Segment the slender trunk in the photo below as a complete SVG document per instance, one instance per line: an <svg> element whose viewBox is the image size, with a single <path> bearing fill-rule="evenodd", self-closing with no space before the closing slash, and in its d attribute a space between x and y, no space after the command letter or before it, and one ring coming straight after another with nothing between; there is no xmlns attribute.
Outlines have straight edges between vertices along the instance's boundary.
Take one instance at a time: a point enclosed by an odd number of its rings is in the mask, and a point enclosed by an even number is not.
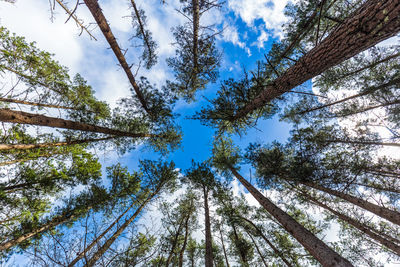
<svg viewBox="0 0 400 267"><path fill-rule="evenodd" d="M144 133L133 133L125 132L100 126L93 125L74 121L61 119L60 118L48 117L43 115L11 110L7 109L0 109L0 121L14 123L35 125L67 129L84 131L101 133L118 136L137 138L144 137L156 137L156 135Z"/></svg>
<svg viewBox="0 0 400 267"><path fill-rule="evenodd" d="M30 160L31 159L24 158L23 159L19 159L11 160L3 162L0 162L0 166L4 166L11 165L16 163L23 162Z"/></svg>
<svg viewBox="0 0 400 267"><path fill-rule="evenodd" d="M400 214L397 212L389 209L369 202L360 198L349 195L345 193L328 188L322 186L311 182L302 182L302 184L337 197L347 201L368 211L395 224L400 225Z"/></svg>
<svg viewBox="0 0 400 267"><path fill-rule="evenodd" d="M85 3L95 20L114 53L119 62L119 63L125 72L135 92L137 97L141 104L144 110L150 115L152 115L146 103L144 96L140 90L140 89L136 82L133 74L130 67L127 62L124 55L121 50L119 46L103 13L99 5L97 0L84 0Z"/></svg>
<svg viewBox="0 0 400 267"><path fill-rule="evenodd" d="M400 189L397 189L393 187L384 187L381 185L373 183L367 184L358 183L354 183L354 185L357 185L362 186L368 188L370 188L381 191L391 192L395 193L400 194Z"/></svg>
<svg viewBox="0 0 400 267"><path fill-rule="evenodd" d="M378 108L380 108L385 107L393 105L400 104L400 100L396 100L394 101L385 103L373 106L368 107L363 109L354 111L349 113L341 114L334 116L335 118L338 117L345 117L349 116L354 115Z"/></svg>
<svg viewBox="0 0 400 267"><path fill-rule="evenodd" d="M0 251L6 250L11 248L31 238L40 233L42 233L50 229L66 222L70 220L75 217L74 215L64 216L66 215L62 216L58 216L52 219L51 221L44 225L28 233L22 235L12 240L7 241L0 244Z"/></svg>
<svg viewBox="0 0 400 267"><path fill-rule="evenodd" d="M122 233L135 219L140 213L142 210L147 204L158 192L154 192L149 196L146 199L138 208L132 216L124 222L121 226L93 255L86 264L86 266L90 267L94 266L97 261L110 247L114 242Z"/></svg>
<svg viewBox="0 0 400 267"><path fill-rule="evenodd" d="M256 109L263 106L267 103L286 92L320 74L332 67L388 38L393 36L400 31L400 2L392 0L384 0L380 1L372 0L368 0L339 26L326 38L317 46L312 49L305 55L301 58L281 76L274 81L271 85L266 86L262 92L243 108L237 112L231 121L235 121L245 116Z"/></svg>
<svg viewBox="0 0 400 267"><path fill-rule="evenodd" d="M182 220L181 220L176 233L175 234L171 249L167 259L166 262L165 266L168 267L172 259L177 243L181 230L184 221L182 217Z"/></svg>
<svg viewBox="0 0 400 267"><path fill-rule="evenodd" d="M62 109L75 110L75 108L71 107L63 106L59 105L47 104L33 102L20 100L8 98L0 98L0 102L14 103L19 104L35 106L41 107L45 107Z"/></svg>
<svg viewBox="0 0 400 267"><path fill-rule="evenodd" d="M336 266L353 266L351 263L342 257L314 235L277 206L264 196L246 180L231 166L227 165L233 174L261 205L301 244L305 247L306 250L320 262L322 266L327 266L331 267Z"/></svg>
<svg viewBox="0 0 400 267"><path fill-rule="evenodd" d="M205 220L205 241L206 245L205 262L205 266L207 267L211 267L214 265L213 264L212 241L209 210L208 197L208 191L205 186L203 186L204 200Z"/></svg>
<svg viewBox="0 0 400 267"><path fill-rule="evenodd" d="M250 220L244 217L239 216L241 217L240 218L250 224L253 228L257 230L257 231L263 239L271 248L274 252L274 254L278 255L282 260L288 267L293 267L293 265L286 259L284 254L272 243L271 243L258 226L256 225Z"/></svg>
<svg viewBox="0 0 400 267"><path fill-rule="evenodd" d="M366 89L362 92L354 95L352 95L336 101L322 105L309 109L302 111L297 113L297 115L302 115L311 112L329 107L353 99L363 96L367 95L369 94L396 84L400 83L400 78L396 78L387 83L378 86L370 87Z"/></svg>
<svg viewBox="0 0 400 267"><path fill-rule="evenodd" d="M134 201L115 221L96 238L92 241L90 245L84 248L84 250L80 253L78 255L69 265L68 263L68 267L72 267L89 252L100 240L101 239L112 229L127 212L134 207L134 205L138 202Z"/></svg>
<svg viewBox="0 0 400 267"><path fill-rule="evenodd" d="M241 249L241 248L236 246L236 247L239 252L240 257L243 264L243 265L248 266L249 266L247 261L246 256ZM235 241L235 245L238 244L239 240L239 236L238 236L235 224L233 222L232 226L234 234Z"/></svg>
<svg viewBox="0 0 400 267"><path fill-rule="evenodd" d="M394 243L393 240L395 240L395 239L389 236L385 238L380 235L376 233L368 226L364 225L361 223L337 211L323 203L312 197L307 194L307 198L308 198L313 201L312 202L329 211L335 215L340 219L351 225L365 234L377 242L391 250L398 255L400 255L400 246ZM392 240L388 240L388 238L391 238Z"/></svg>
<svg viewBox="0 0 400 267"><path fill-rule="evenodd" d="M153 56L152 53L152 49L147 36L146 33L143 22L140 16L139 10L137 8L136 4L134 0L131 0L131 3L134 10L135 14L137 18L137 23L138 21L140 31L143 37L143 39L147 48L149 56L148 56L150 60Z"/></svg>
<svg viewBox="0 0 400 267"><path fill-rule="evenodd" d="M369 145L388 146L396 147L400 147L400 143L387 142L373 141L368 141L350 140L333 139L331 140L326 140L323 142L329 143L333 143L350 144L354 144Z"/></svg>
<svg viewBox="0 0 400 267"><path fill-rule="evenodd" d="M63 146L67 146L79 144L83 144L87 143L103 141L108 140L115 138L114 136L109 136L109 137L93 139L86 139L70 141L60 142L48 143L28 144L0 144L0 151L15 149L16 150L23 150L39 148L45 148Z"/></svg>
<svg viewBox="0 0 400 267"><path fill-rule="evenodd" d="M336 80L338 80L354 75L368 69L370 69L380 64L388 61L392 59L396 58L400 56L400 52L389 56L383 59L372 63L366 66L356 70L349 72L347 72L343 75Z"/></svg>
<svg viewBox="0 0 400 267"><path fill-rule="evenodd" d="M185 221L185 232L184 241L181 249L179 255L179 267L182 267L183 265L183 258L187 243L188 236L189 230L189 221L191 214L190 212L187 217Z"/></svg>
<svg viewBox="0 0 400 267"><path fill-rule="evenodd" d="M199 29L200 11L199 4L199 0L192 0L193 14L193 68L196 75L198 72L198 47Z"/></svg>
<svg viewBox="0 0 400 267"><path fill-rule="evenodd" d="M220 236L223 250L224 254L224 256L227 267L231 267L230 266L228 259L226 250L223 237L221 229L221 227L219 227Z"/></svg>
<svg viewBox="0 0 400 267"><path fill-rule="evenodd" d="M265 261L264 257L261 252L256 242L250 233L248 233L248 237L249 236L257 251L257 252L259 255L265 267L268 267L267 263Z"/></svg>

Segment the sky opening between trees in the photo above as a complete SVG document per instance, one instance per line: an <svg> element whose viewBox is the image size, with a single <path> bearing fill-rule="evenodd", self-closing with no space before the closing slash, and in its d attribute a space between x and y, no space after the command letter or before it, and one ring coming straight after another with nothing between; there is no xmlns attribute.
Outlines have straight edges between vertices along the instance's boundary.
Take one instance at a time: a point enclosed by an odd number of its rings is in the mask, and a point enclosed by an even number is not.
<svg viewBox="0 0 400 267"><path fill-rule="evenodd" d="M2 266L167 266L397 266L400 262L400 53L398 34L400 30L400 0L179 0L123 1L101 0L53 1L1 0L0 5L0 170L0 262Z"/></svg>

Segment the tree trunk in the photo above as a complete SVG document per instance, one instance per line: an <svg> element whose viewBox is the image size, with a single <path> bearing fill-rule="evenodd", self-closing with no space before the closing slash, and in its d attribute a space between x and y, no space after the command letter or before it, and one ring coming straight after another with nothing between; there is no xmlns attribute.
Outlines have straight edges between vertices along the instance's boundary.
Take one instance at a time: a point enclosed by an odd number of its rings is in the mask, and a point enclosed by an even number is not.
<svg viewBox="0 0 400 267"><path fill-rule="evenodd" d="M249 266L247 261L246 256L243 252L238 246L237 249L238 249L241 260L244 266ZM237 244L239 240L239 236L238 236L235 224L233 222L232 226L236 243L235 245Z"/></svg>
<svg viewBox="0 0 400 267"><path fill-rule="evenodd" d="M351 263L342 257L324 243L313 234L301 225L286 213L264 196L246 180L231 166L227 165L233 174L261 205L301 244L305 247L306 250L320 262L322 266L330 267L337 266L353 266Z"/></svg>
<svg viewBox="0 0 400 267"><path fill-rule="evenodd" d="M203 186L204 200L205 220L205 242L206 246L205 261L205 266L208 267L212 267L213 265L212 241L209 210L208 197L208 191L205 186Z"/></svg>
<svg viewBox="0 0 400 267"><path fill-rule="evenodd" d="M265 267L268 267L267 263L265 261L264 257L261 252L257 244L256 243L256 242L250 233L247 233L255 247Z"/></svg>
<svg viewBox="0 0 400 267"><path fill-rule="evenodd" d="M119 63L125 72L135 92L137 97L141 104L143 108L150 116L152 115L149 109L145 100L144 96L141 91L135 80L134 76L116 40L99 5L97 0L83 0L90 11L96 22L106 39L114 53L119 62Z"/></svg>
<svg viewBox="0 0 400 267"><path fill-rule="evenodd" d="M293 267L293 265L286 259L284 255L275 245L271 243L258 226L256 225L251 221L244 217L239 216L241 217L240 218L250 224L253 228L257 230L257 231L266 243L271 247L275 254L279 256L285 264L289 267Z"/></svg>
<svg viewBox="0 0 400 267"><path fill-rule="evenodd" d="M87 139L70 141L60 142L48 143L28 144L0 144L0 151L15 149L16 150L23 150L41 148L45 148L63 146L68 146L72 145L89 143L94 142L109 140L115 138L114 136L109 136L111 137L99 138L95 139L95 138L91 139Z"/></svg>
<svg viewBox="0 0 400 267"><path fill-rule="evenodd" d="M307 186L329 194L345 200L370 212L395 224L400 225L400 214L397 212L389 209L369 202L360 198L349 195L345 193L328 188L322 186L311 182L303 182L301 183Z"/></svg>
<svg viewBox="0 0 400 267"><path fill-rule="evenodd" d="M349 113L341 114L332 117L335 117L333 118L341 117L345 117L349 116L354 115L378 108L380 108L388 106L400 104L400 100L395 100L390 102L389 102L373 106L370 106L366 108L360 110L356 110L352 112L350 111Z"/></svg>
<svg viewBox="0 0 400 267"><path fill-rule="evenodd" d="M23 162L30 160L32 159L22 158L24 159L19 159L11 160L3 162L0 162L0 167L3 166L11 165L16 163Z"/></svg>
<svg viewBox="0 0 400 267"><path fill-rule="evenodd" d="M192 0L193 14L193 68L196 75L198 72L198 52L199 26L200 15L199 0Z"/></svg>
<svg viewBox="0 0 400 267"><path fill-rule="evenodd" d="M384 0L380 1L372 0L368 0L339 26L326 38L317 46L312 49L305 55L301 58L281 76L268 86L266 86L264 90L242 109L237 112L232 121L242 118L251 112L292 89L297 86L322 73L328 69L365 50L384 40L397 34L400 30L400 2L393 0Z"/></svg>
<svg viewBox="0 0 400 267"><path fill-rule="evenodd" d="M347 140L333 139L331 140L325 140L326 143L334 143L349 144L353 144L370 145L385 146L400 147L400 143L387 142L371 141L367 141L351 140Z"/></svg>
<svg viewBox="0 0 400 267"><path fill-rule="evenodd" d="M219 227L220 236L223 250L224 254L224 256L227 267L231 267L230 266L227 255L226 249L224 243L223 235L222 234L221 227Z"/></svg>
<svg viewBox="0 0 400 267"><path fill-rule="evenodd" d="M383 59L372 63L366 66L356 70L350 72L346 72L345 74L338 78L338 80L348 77L361 72L368 69L372 68L380 64L388 61L392 59L396 58L400 56L400 53L396 53L394 54L389 56Z"/></svg>
<svg viewBox="0 0 400 267"><path fill-rule="evenodd" d="M14 123L35 125L67 129L84 131L101 133L118 136L125 137L139 138L148 137L156 137L156 135L144 133L131 133L94 125L57 118L44 116L45 115L27 113L27 112L16 111L7 109L0 109L0 121Z"/></svg>
<svg viewBox="0 0 400 267"><path fill-rule="evenodd" d="M297 115L301 115L318 110L322 109L353 99L363 96L367 95L374 92L388 87L400 83L400 78L397 78L392 80L387 83L378 86L372 87L370 87L366 89L362 92L358 94L352 95L336 101L319 106L303 111L297 113Z"/></svg>
<svg viewBox="0 0 400 267"><path fill-rule="evenodd" d="M149 42L148 37L146 34L146 31L145 31L143 22L140 16L139 10L137 8L136 4L134 0L131 0L131 3L138 21L140 31L143 36L143 39L147 48L149 56L148 56L150 60L153 57L152 52L152 48Z"/></svg>
<svg viewBox="0 0 400 267"><path fill-rule="evenodd" d="M75 215L70 215L68 216L58 216L54 218L49 222L45 225L34 230L28 233L22 235L12 240L7 241L0 244L0 251L6 250L23 242L38 234L46 231L50 229L66 222L75 217L73 216Z"/></svg>
<svg viewBox="0 0 400 267"><path fill-rule="evenodd" d="M140 213L142 210L147 204L158 192L154 192L149 196L146 199L139 207L131 217L124 222L120 228L118 228L116 232L98 249L89 260L86 264L87 267L91 267L94 266L97 261L110 247L113 243L122 233L135 219Z"/></svg>
<svg viewBox="0 0 400 267"><path fill-rule="evenodd" d="M183 258L187 243L189 229L189 221L191 214L190 212L187 217L185 223L185 231L184 242L180 251L179 256L179 267L182 267L183 265Z"/></svg>
<svg viewBox="0 0 400 267"><path fill-rule="evenodd" d="M176 233L175 234L175 235L171 249L167 259L166 262L165 266L168 267L170 263L174 253L175 248L177 244L177 241L179 237L184 220L183 221L183 217L179 225Z"/></svg>
<svg viewBox="0 0 400 267"><path fill-rule="evenodd" d="M35 106L42 107L56 108L61 109L76 110L76 109L72 107L62 106L61 105L45 104L39 103L26 101L14 99L8 98L0 98L0 102L15 103L19 104Z"/></svg>
<svg viewBox="0 0 400 267"><path fill-rule="evenodd" d="M364 225L361 223L337 211L323 203L312 197L307 194L306 197L311 200L312 200L312 202L329 211L335 215L340 219L351 225L362 232L367 235L372 239L391 250L395 253L400 256L400 246L376 233L368 226Z"/></svg>
<svg viewBox="0 0 400 267"><path fill-rule="evenodd" d="M109 232L130 209L132 209L137 202L138 201L134 201L115 221L104 231L96 238L92 241L90 245L85 248L84 249L81 253L79 253L77 257L69 264L68 263L68 267L72 267L89 252L100 240L102 238Z"/></svg>

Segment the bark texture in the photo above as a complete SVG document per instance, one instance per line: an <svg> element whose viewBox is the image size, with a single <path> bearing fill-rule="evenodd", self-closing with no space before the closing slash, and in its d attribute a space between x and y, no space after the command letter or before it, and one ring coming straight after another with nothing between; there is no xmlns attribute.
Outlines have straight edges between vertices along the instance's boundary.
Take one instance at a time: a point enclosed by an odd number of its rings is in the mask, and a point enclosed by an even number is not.
<svg viewBox="0 0 400 267"><path fill-rule="evenodd" d="M307 182L302 183L307 186L340 198L345 200L370 212L395 224L400 225L400 213L378 205L372 203L357 197L335 190L318 185L314 183Z"/></svg>
<svg viewBox="0 0 400 267"><path fill-rule="evenodd" d="M213 267L213 263L212 242L211 230L210 219L209 210L208 197L208 193L207 189L203 186L204 199L205 219L205 241L206 245L205 262L205 266L208 267Z"/></svg>
<svg viewBox="0 0 400 267"><path fill-rule="evenodd" d="M306 250L309 251L312 256L325 267L344 267L353 266L351 263L342 257L300 224L299 223L264 196L246 180L231 166L228 166L233 174L263 207L296 239L299 243L303 245Z"/></svg>
<svg viewBox="0 0 400 267"><path fill-rule="evenodd" d="M109 140L114 138L116 138L112 136L110 137L101 138L93 139L86 139L70 141L61 142L47 143L27 144L0 144L0 151L5 150L13 150L11 149L19 150L23 150L41 148L46 148L62 146L66 146L80 144L84 144L94 142Z"/></svg>
<svg viewBox="0 0 400 267"><path fill-rule="evenodd" d="M102 11L99 5L97 0L84 0L85 3L95 20L114 53L119 62L119 63L125 72L127 76L129 81L133 88L144 110L150 115L152 115L149 109L145 100L144 96L141 91L135 80L134 76L125 58L125 57L120 48Z"/></svg>
<svg viewBox="0 0 400 267"><path fill-rule="evenodd" d="M133 133L125 132L100 126L93 125L74 121L51 117L46 116L38 114L34 114L20 111L16 111L7 109L0 109L0 121L13 123L26 124L50 127L84 131L102 133L116 136L137 138L142 137L155 137L157 136L152 134L138 133Z"/></svg>
<svg viewBox="0 0 400 267"><path fill-rule="evenodd" d="M282 75L271 84L265 87L263 91L233 117L232 121L242 118L251 112L292 89L297 86L322 73L328 69L396 34L400 31L400 2L397 0L385 0L379 1L373 0L369 0L357 10L341 24L326 38L317 46L312 49L300 59Z"/></svg>

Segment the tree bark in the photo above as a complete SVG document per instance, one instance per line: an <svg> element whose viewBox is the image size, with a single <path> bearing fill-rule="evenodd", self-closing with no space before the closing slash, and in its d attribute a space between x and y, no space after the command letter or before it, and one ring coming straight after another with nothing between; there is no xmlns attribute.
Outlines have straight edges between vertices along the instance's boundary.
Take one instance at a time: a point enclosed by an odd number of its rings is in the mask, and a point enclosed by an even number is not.
<svg viewBox="0 0 400 267"><path fill-rule="evenodd" d="M247 261L246 256L243 252L238 246L237 249L238 249L241 260L244 266L249 266ZM238 236L235 224L233 222L232 226L236 243L239 241L239 236Z"/></svg>
<svg viewBox="0 0 400 267"><path fill-rule="evenodd" d="M38 234L46 231L50 229L66 222L75 217L73 216L75 215L71 215L67 216L58 216L54 218L49 222L45 225L34 230L28 233L22 235L14 239L4 242L0 244L0 251L6 250L23 242L33 237Z"/></svg>
<svg viewBox="0 0 400 267"><path fill-rule="evenodd" d="M257 231L266 243L271 247L275 254L279 256L285 264L289 267L293 267L293 265L286 259L284 255L275 245L271 243L258 226L256 225L251 221L244 217L239 216L241 217L240 218L250 224L253 228L257 230Z"/></svg>
<svg viewBox="0 0 400 267"><path fill-rule="evenodd" d="M57 118L44 116L45 115L26 113L28 112L17 111L6 109L0 109L0 121L13 123L26 124L50 127L84 131L101 133L118 136L125 137L139 138L150 137L157 137L153 134L141 133L131 133L99 126Z"/></svg>
<svg viewBox="0 0 400 267"><path fill-rule="evenodd" d="M342 267L353 266L351 263L342 257L314 235L277 206L264 196L246 180L231 166L227 165L233 174L261 205L301 244L302 244L308 252L320 262L322 266L327 267L340 266Z"/></svg>
<svg viewBox="0 0 400 267"><path fill-rule="evenodd" d="M97 0L83 0L94 18L96 22L110 46L119 62L121 66L125 72L135 92L137 97L141 104L144 110L151 116L153 115L150 111L145 100L144 96L141 91L135 80L134 76L126 60L124 55L121 50L115 38L99 5Z"/></svg>
<svg viewBox="0 0 400 267"><path fill-rule="evenodd" d="M387 239L389 236L385 238L376 233L368 226L364 225L361 223L337 211L323 203L312 197L307 194L306 197L309 198L312 202L321 207L329 211L335 215L340 219L345 222L351 225L360 231L367 235L372 239L391 250L398 255L400 255L400 246L391 241Z"/></svg>
<svg viewBox="0 0 400 267"><path fill-rule="evenodd" d="M363 51L388 38L393 36L400 31L400 2L396 0L384 0L380 1L372 0L367 0L354 14L350 16L317 46L312 49L305 55L301 58L281 76L275 80L272 84L266 86L262 92L243 108L236 113L232 120L234 121L242 118L251 112L292 89L297 86L322 73L328 69Z"/></svg>
<svg viewBox="0 0 400 267"><path fill-rule="evenodd" d="M115 220L105 231L104 231L96 238L92 241L90 245L85 248L84 249L81 253L79 253L77 257L69 264L68 263L68 267L72 267L90 251L100 240L102 238L109 232L130 209L132 209L137 202L135 201Z"/></svg>
<svg viewBox="0 0 400 267"><path fill-rule="evenodd" d="M154 192L149 196L146 199L138 208L132 216L124 222L120 228L118 228L116 232L98 249L89 260L86 264L86 266L90 267L94 266L97 261L110 247L113 243L122 233L135 219L140 213L142 210L147 204L158 192Z"/></svg>
<svg viewBox="0 0 400 267"><path fill-rule="evenodd" d="M111 137L100 138L86 139L70 141L61 142L47 143L27 144L0 144L0 151L16 149L14 150L23 150L41 148L46 148L62 146L67 146L79 144L83 144L87 143L103 141L112 139L116 138L113 136L109 136Z"/></svg>
<svg viewBox="0 0 400 267"><path fill-rule="evenodd" d="M205 266L207 267L211 267L214 265L213 264L212 241L209 210L208 197L208 191L205 186L203 186L204 200L205 220L205 241L206 245L205 262Z"/></svg>
<svg viewBox="0 0 400 267"><path fill-rule="evenodd" d="M182 267L183 265L183 258L187 243L189 228L189 221L191 214L190 212L187 217L185 221L185 231L184 242L180 251L179 256L179 267Z"/></svg>
<svg viewBox="0 0 400 267"><path fill-rule="evenodd" d="M231 267L230 266L227 255L226 250L224 243L223 235L222 234L221 227L219 227L219 229L221 240L223 250L224 254L224 256L227 267Z"/></svg>
<svg viewBox="0 0 400 267"><path fill-rule="evenodd" d="M391 222L395 224L400 225L400 213L378 205L369 202L360 198L352 196L342 192L335 190L310 182L300 182L309 187L319 190L347 201L372 213Z"/></svg>
<svg viewBox="0 0 400 267"><path fill-rule="evenodd" d="M199 4L199 0L192 0L193 14L193 68L195 73L197 74L198 72L198 47L199 29L200 11Z"/></svg>
<svg viewBox="0 0 400 267"><path fill-rule="evenodd" d="M349 140L347 140L333 139L331 140L325 140L326 143L334 143L349 144L353 144L370 145L385 146L400 147L400 143L388 142L370 141Z"/></svg>
<svg viewBox="0 0 400 267"><path fill-rule="evenodd" d="M149 60L150 59L153 57L152 52L152 48L150 44L149 43L148 36L144 33L146 33L145 31L143 22L140 16L139 10L137 8L136 4L134 0L131 0L131 3L138 21L140 31L142 34L143 35L143 39L147 48L149 56Z"/></svg>
<svg viewBox="0 0 400 267"><path fill-rule="evenodd" d="M76 110L75 108L71 107L64 106L58 105L49 104L39 103L27 101L20 100L8 98L0 98L0 102L14 103L19 104L35 106L42 107L56 108L61 109Z"/></svg>
<svg viewBox="0 0 400 267"><path fill-rule="evenodd" d="M176 233L175 234L175 235L171 249L166 262L165 266L168 267L172 258L173 254L174 254L174 250L177 244L177 241L181 231L182 225L183 227L183 221L184 223L183 217L179 225Z"/></svg>

